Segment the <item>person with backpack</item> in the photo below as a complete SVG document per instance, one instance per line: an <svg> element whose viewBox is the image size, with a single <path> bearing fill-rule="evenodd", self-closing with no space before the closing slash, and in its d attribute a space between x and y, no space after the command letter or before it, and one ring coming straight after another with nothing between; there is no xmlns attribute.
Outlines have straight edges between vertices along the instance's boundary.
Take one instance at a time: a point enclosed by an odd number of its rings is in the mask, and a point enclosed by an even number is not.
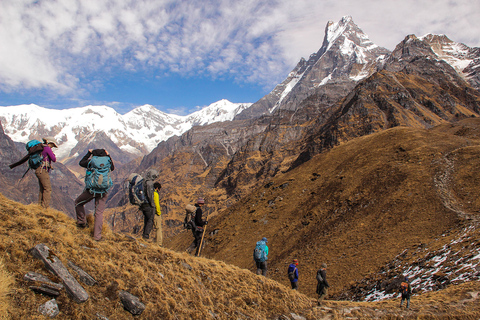
<svg viewBox="0 0 480 320"><path fill-rule="evenodd" d="M298 261L297 259L293 259L293 263L288 266L287 273L289 279L291 283L291 286L293 290L298 290L298 281L299 277L298 270Z"/></svg>
<svg viewBox="0 0 480 320"><path fill-rule="evenodd" d="M84 205L94 199L95 199L94 225L93 236L94 240L101 241L102 239L101 235L103 223L103 215L108 195L108 191L113 184L109 173L114 170L114 164L108 152L103 149L89 149L86 155L80 160L79 165L87 169L85 179L85 187L82 193L75 199L75 208L77 220L77 227L82 228L88 228L88 224L86 217Z"/></svg>
<svg viewBox="0 0 480 320"><path fill-rule="evenodd" d="M316 278L317 282L317 285L316 292L318 295L318 306L320 306L324 298L327 296L329 285L326 278L326 273L327 265L323 262L320 268L317 272Z"/></svg>
<svg viewBox="0 0 480 320"><path fill-rule="evenodd" d="M192 231L194 238L192 245L189 248L191 252L195 248L195 255L198 255L201 249L200 248L202 244L202 239L204 231L204 227L208 224L208 220L203 220L203 213L202 208L205 204L205 200L201 197L196 200L195 206L195 213L193 222L194 224Z"/></svg>
<svg viewBox="0 0 480 320"><path fill-rule="evenodd" d="M56 157L53 152L52 148L58 148L56 141L52 138L43 138L43 150L41 153L42 159L42 163L39 167L35 169L35 174L38 180L39 184L39 204L44 208L48 208L50 204L52 188L49 174L52 169L51 163L56 161Z"/></svg>
<svg viewBox="0 0 480 320"><path fill-rule="evenodd" d="M22 179L30 169L35 170L35 174L37 177L39 184L39 204L44 208L48 208L50 204L52 188L49 174L52 169L51 163L56 161L56 157L51 148L58 147L54 138L43 138L43 143L38 140L31 140L25 145L28 154L20 160L8 166L12 169L28 161L28 169L22 177Z"/></svg>
<svg viewBox="0 0 480 320"><path fill-rule="evenodd" d="M259 241L257 242L254 251L253 255L257 270L256 269L256 274L266 276L267 272L267 264L269 249L267 245L268 241L266 237L264 237Z"/></svg>
<svg viewBox="0 0 480 320"><path fill-rule="evenodd" d="M156 231L155 232L156 235L155 240L158 245L161 246L163 245L162 222L162 214L160 205L159 201L160 197L159 196L159 192L162 187L160 183L156 181L153 185L154 189L154 201L156 212L154 219L154 227Z"/></svg>
<svg viewBox="0 0 480 320"><path fill-rule="evenodd" d="M153 228L156 212L156 208L154 200L154 181L159 175L158 171L154 169L150 169L146 171L144 182L145 202L140 205L140 209L144 216L144 227L142 237L146 240L150 239L150 234Z"/></svg>
<svg viewBox="0 0 480 320"><path fill-rule="evenodd" d="M403 282L401 282L400 287L401 301L400 306L401 308L405 299L407 302L406 308L409 309L410 303L410 299L412 292L412 288L409 282L409 279L406 275Z"/></svg>

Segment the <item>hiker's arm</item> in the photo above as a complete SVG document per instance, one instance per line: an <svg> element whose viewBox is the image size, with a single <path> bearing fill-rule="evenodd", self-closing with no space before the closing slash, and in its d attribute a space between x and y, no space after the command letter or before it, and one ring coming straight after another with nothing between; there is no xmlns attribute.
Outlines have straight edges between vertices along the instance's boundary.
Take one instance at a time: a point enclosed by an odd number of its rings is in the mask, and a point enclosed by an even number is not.
<svg viewBox="0 0 480 320"><path fill-rule="evenodd" d="M87 168L89 160L89 159L92 154L91 150L89 150L85 156L80 160L79 165L82 167Z"/></svg>
<svg viewBox="0 0 480 320"><path fill-rule="evenodd" d="M44 150L46 150L47 155L50 160L50 162L56 162L56 157L51 148L49 147L45 147Z"/></svg>
<svg viewBox="0 0 480 320"><path fill-rule="evenodd" d="M9 165L10 169L12 169L24 163L29 160L29 156L28 154L20 160L14 163Z"/></svg>

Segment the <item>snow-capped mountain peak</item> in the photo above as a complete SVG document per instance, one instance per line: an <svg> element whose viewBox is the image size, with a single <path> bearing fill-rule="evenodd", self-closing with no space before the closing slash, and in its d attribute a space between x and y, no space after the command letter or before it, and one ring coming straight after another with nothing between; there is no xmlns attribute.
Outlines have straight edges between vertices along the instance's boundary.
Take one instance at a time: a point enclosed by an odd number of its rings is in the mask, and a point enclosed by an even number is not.
<svg viewBox="0 0 480 320"><path fill-rule="evenodd" d="M116 112L113 108L106 106L88 106L77 108L59 110L43 108L34 104L0 107L0 120L5 132L12 140L25 143L32 139L40 139L47 136L54 137L59 145L56 155L61 160L68 158L79 142L89 137L95 138L97 132L102 132L121 149L131 154L141 155L149 153L162 141L166 140L172 136L182 134L194 125L202 125L220 121L232 120L235 115L251 105L251 103L232 103L227 100L221 100L187 116L182 116L165 113L150 105L140 106L123 115Z"/></svg>

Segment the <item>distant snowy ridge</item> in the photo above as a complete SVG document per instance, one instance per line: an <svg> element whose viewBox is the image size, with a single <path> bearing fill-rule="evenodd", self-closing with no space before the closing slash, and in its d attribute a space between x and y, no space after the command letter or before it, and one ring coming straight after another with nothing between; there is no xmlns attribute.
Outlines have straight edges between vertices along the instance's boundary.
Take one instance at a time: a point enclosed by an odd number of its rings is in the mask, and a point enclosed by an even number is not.
<svg viewBox="0 0 480 320"><path fill-rule="evenodd" d="M77 108L59 110L40 107L34 104L0 107L0 120L5 132L12 140L25 143L32 139L37 139L48 136L55 137L59 145L56 155L61 160L69 156L71 151L83 137L95 132L103 131L118 147L127 152L140 155L148 153L152 150L161 142L175 135L181 135L195 125L204 125L212 123L231 120L240 112L249 107L252 103L233 103L226 100L221 100L187 116L182 116L165 113L150 105L140 106L123 115L116 112L113 108L106 106L88 106Z"/></svg>

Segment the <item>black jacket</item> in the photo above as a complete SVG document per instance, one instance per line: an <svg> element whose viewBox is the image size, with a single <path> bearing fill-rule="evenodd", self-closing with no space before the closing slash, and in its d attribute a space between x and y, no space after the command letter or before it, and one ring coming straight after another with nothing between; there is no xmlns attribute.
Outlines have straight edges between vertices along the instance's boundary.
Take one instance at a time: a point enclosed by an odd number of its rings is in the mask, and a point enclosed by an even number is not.
<svg viewBox="0 0 480 320"><path fill-rule="evenodd" d="M111 155L107 155L104 149L96 149L92 152L88 151L86 155L80 160L79 165L82 167L87 168L91 156L106 156L110 157L111 163L111 165L110 170L113 171L114 169L114 165L113 161L110 156Z"/></svg>
<svg viewBox="0 0 480 320"><path fill-rule="evenodd" d="M329 285L326 278L326 270L322 269L319 269L317 272L317 287L316 292L317 294L321 294L322 293L324 288L326 287L327 289L329 286Z"/></svg>
<svg viewBox="0 0 480 320"><path fill-rule="evenodd" d="M202 220L203 213L201 207L200 207L196 205L196 208L195 219L194 219L196 226L201 227L205 225L205 221Z"/></svg>

